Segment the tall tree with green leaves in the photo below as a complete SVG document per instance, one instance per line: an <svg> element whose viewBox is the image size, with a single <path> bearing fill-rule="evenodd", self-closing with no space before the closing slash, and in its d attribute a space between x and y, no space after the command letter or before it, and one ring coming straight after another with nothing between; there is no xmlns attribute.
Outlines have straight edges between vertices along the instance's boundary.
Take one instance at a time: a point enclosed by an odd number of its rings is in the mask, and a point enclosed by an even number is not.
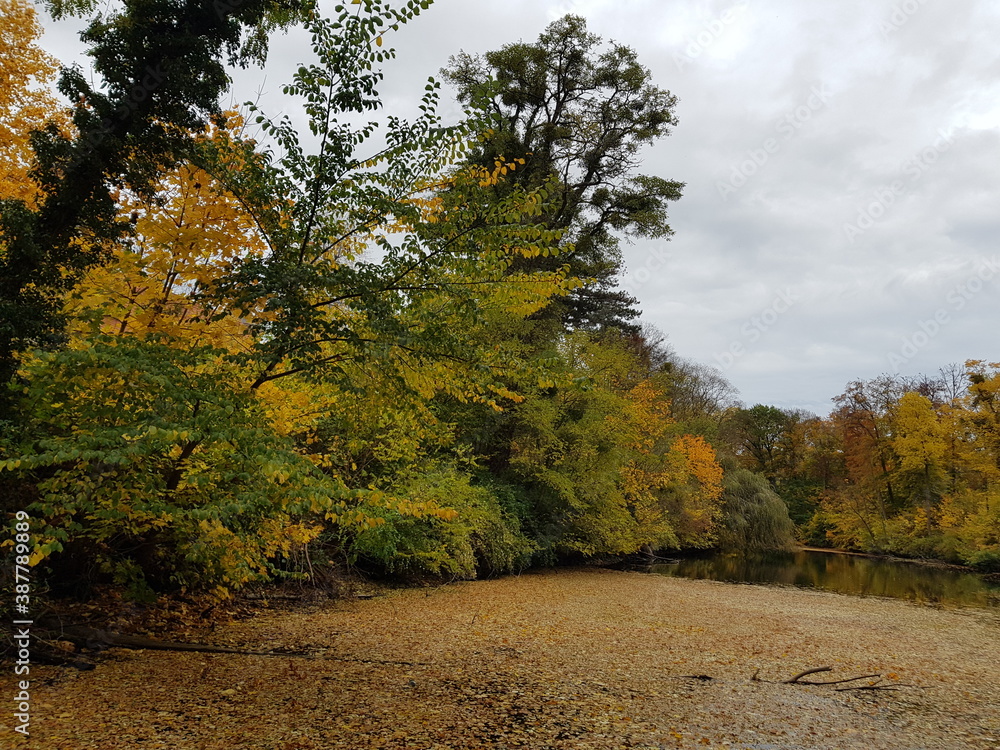
<svg viewBox="0 0 1000 750"><path fill-rule="evenodd" d="M791 415L773 406L757 404L748 409L739 409L731 415L727 427L732 439L736 453L746 467L762 473L773 482L781 455L782 443L787 431L795 421Z"/></svg>
<svg viewBox="0 0 1000 750"><path fill-rule="evenodd" d="M563 231L562 243L574 246L569 258L571 273L589 282L548 306L543 316L572 328L595 329L614 327L638 333L636 300L617 286L616 277L623 267L619 244L622 236L665 239L673 233L667 222L667 204L680 197L683 183L638 173L641 149L668 135L675 119L676 96L654 84L632 48L615 43L603 45L601 39L587 30L584 18L568 15L550 25L535 43L517 42L479 56L462 53L453 57L443 73L464 104L480 103L493 115L493 124L472 160L491 165L497 158L526 161L509 182L496 186L497 194L516 186L531 187L549 185L555 192L554 206L541 217L548 228ZM549 267L566 261L532 259L531 266Z"/></svg>

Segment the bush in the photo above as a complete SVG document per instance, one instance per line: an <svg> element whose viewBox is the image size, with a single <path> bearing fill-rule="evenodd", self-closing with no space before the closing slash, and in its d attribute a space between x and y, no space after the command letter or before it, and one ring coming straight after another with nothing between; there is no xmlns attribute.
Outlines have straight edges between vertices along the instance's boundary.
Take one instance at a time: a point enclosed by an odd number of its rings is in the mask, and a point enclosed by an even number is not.
<svg viewBox="0 0 1000 750"><path fill-rule="evenodd" d="M969 553L964 557L964 563L982 572L996 573L1000 573L1000 548L992 549L977 550Z"/></svg>
<svg viewBox="0 0 1000 750"><path fill-rule="evenodd" d="M387 509L381 515L385 523L369 529L361 529L348 544L352 555L374 561L388 572L416 574L422 573L466 579L519 571L528 566L537 546L522 533L520 520L502 505L497 495L490 487L473 485L471 477L452 466L434 466L423 474L414 474L396 483L389 493L412 502L433 503L457 512L455 519L405 517Z"/></svg>
<svg viewBox="0 0 1000 750"><path fill-rule="evenodd" d="M115 581L140 598L148 598L153 590L184 586L234 587L270 576L273 561L319 533L318 519L342 497L338 487L271 430L262 408L221 353L208 348L180 350L149 341L99 339L88 349L40 355L26 366L28 386L21 392L22 429L1 447L0 471L7 470L9 481L24 488L26 509L33 517L33 564L43 560L59 574L52 579L73 587L80 577Z"/></svg>

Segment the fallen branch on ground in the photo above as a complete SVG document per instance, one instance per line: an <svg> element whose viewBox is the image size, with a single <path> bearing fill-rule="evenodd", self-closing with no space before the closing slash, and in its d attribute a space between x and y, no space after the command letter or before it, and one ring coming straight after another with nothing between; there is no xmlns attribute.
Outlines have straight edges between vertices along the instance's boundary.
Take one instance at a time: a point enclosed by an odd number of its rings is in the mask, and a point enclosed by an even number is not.
<svg viewBox="0 0 1000 750"><path fill-rule="evenodd" d="M791 684L798 683L801 679L803 677L813 674L824 672L832 671L832 666L823 666L825 667L812 668L799 673L787 680L783 681L783 684Z"/></svg>
<svg viewBox="0 0 1000 750"><path fill-rule="evenodd" d="M900 683L880 684L882 680L881 678L871 685L843 687L834 689L838 692L855 691L860 691L895 690L901 687L916 687L915 685Z"/></svg>
<svg viewBox="0 0 1000 750"><path fill-rule="evenodd" d="M287 656L310 657L310 654L303 652L279 651L258 651L197 643L186 643L158 640L149 638L116 634L108 631L81 626L69 626L56 633L52 633L52 640L69 641L79 648L81 647L96 651L100 651L113 647L137 650L142 649L191 652L268 656Z"/></svg>
<svg viewBox="0 0 1000 750"><path fill-rule="evenodd" d="M822 666L805 670L786 680L781 681L777 684L808 685L835 685L849 683L867 679L877 679L877 682L870 686L857 686L849 688L841 688L837 690L872 689L883 679L882 674L867 674L843 679L824 681L806 680L802 678L815 674L833 671L833 666ZM753 682L768 682L773 683L774 681L761 679L759 667L750 679ZM880 689L887 689L894 686L886 685Z"/></svg>
<svg viewBox="0 0 1000 750"><path fill-rule="evenodd" d="M802 678L811 674L832 671L832 667L827 666L806 670L783 682L783 684L825 685L839 684L856 681L864 679L878 678L882 678L881 674L868 674L855 677L838 680L828 681L803 681Z"/></svg>

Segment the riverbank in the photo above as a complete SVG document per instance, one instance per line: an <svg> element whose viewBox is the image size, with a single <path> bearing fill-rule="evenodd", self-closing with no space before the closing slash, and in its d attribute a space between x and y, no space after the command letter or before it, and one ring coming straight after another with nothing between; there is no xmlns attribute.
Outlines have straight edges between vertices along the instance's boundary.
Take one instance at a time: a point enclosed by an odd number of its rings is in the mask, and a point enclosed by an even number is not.
<svg viewBox="0 0 1000 750"><path fill-rule="evenodd" d="M887 597L945 606L1000 607L1000 585L970 571L943 565L926 565L905 560L839 551L800 548L785 552L731 553L705 552L695 555L684 555L673 561L630 568L665 575L728 582L794 586L852 595Z"/></svg>
<svg viewBox="0 0 1000 750"><path fill-rule="evenodd" d="M956 570L980 576L988 580L1000 580L1000 574L981 570L970 566L930 557L905 557L889 553L862 552L858 551L800 545L794 548L799 550L868 558L910 563L918 565Z"/></svg>
<svg viewBox="0 0 1000 750"><path fill-rule="evenodd" d="M507 748L553 749L770 748L774 750L928 750L932 748L994 750L1000 746L1000 623L994 610L938 609L901 602L781 588L716 583L610 570L579 569L392 592L374 599L260 613L256 618L219 628L211 642L256 650L303 649L313 658L120 650L90 673L43 666L33 668L33 744L12 742L9 724L1 729L5 746L68 749L196 748L202 750L250 748L265 750ZM864 686L875 680L820 686L779 683L802 671L825 665L834 669L805 679L836 680L877 672L892 690L836 690ZM4 675L3 692L12 695L12 680Z"/></svg>

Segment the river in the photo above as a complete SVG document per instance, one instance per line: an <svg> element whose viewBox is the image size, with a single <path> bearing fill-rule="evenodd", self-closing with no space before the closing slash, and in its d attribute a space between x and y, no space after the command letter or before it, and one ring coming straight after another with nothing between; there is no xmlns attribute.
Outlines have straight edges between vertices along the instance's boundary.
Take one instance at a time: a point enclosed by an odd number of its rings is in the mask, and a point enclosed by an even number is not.
<svg viewBox="0 0 1000 750"><path fill-rule="evenodd" d="M961 569L883 558L802 549L797 551L756 554L733 554L715 553L651 566L650 571L662 575L733 582L783 585L819 589L852 595L890 597L926 603L960 606L985 607L1000 607L1000 582L991 582L978 575Z"/></svg>

